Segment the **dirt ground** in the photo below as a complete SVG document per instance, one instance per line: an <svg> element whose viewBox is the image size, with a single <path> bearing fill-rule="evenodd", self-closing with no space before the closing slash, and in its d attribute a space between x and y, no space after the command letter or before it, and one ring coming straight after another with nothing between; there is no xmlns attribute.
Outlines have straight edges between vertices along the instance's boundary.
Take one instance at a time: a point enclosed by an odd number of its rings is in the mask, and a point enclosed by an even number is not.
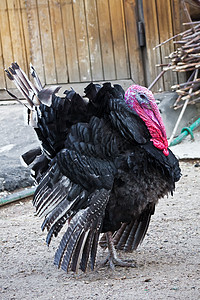
<svg viewBox="0 0 200 300"><path fill-rule="evenodd" d="M200 265L199 230L200 211L199 204L200 186L199 182L200 174L199 162L181 162L182 174L182 179L177 185L176 191L173 197L161 199L157 207L156 212L152 219L148 233L142 245L133 253L129 254L119 253L120 257L136 260L137 268L123 268L117 267L114 272L106 266L97 266L94 272L89 270L86 274L81 273L75 274L71 273L67 274L63 271L56 268L53 264L54 253L59 241L59 236L52 244L48 249L45 243L46 234L41 232L40 227L42 220L34 216L34 209L31 204L31 200L0 207L0 231L1 235L0 248L1 257L0 274L0 299L4 300L19 299L80 299L134 299L141 300L150 299L154 300L161 299L188 299L195 300L200 299ZM106 257L106 252L99 248L97 263Z"/></svg>

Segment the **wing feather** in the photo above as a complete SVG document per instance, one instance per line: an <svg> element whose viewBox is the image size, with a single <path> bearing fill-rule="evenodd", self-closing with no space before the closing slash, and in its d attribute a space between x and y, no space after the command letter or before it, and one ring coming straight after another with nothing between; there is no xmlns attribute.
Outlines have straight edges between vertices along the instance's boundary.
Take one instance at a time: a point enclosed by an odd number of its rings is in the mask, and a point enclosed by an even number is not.
<svg viewBox="0 0 200 300"><path fill-rule="evenodd" d="M145 124L137 114L127 106L123 99L112 99L112 97L109 101L110 115L110 119L112 123L121 133L125 138L134 141L139 144L145 144L149 138L150 136L149 132Z"/></svg>
<svg viewBox="0 0 200 300"><path fill-rule="evenodd" d="M80 265L81 269L85 271L88 261L88 249L92 248L91 249L91 262L92 269L94 266L99 235L101 231L105 208L109 199L110 192L104 189L96 190L89 198L90 205L86 208L78 212L72 219L61 241L58 249L55 256L55 264L59 267L61 266L63 270L68 271L68 270L72 261L71 269L76 269L81 248L86 250L81 252L82 257ZM86 233L89 238L84 239ZM93 234L95 238L92 239ZM90 246L92 241L92 247ZM82 243L82 246L79 245Z"/></svg>

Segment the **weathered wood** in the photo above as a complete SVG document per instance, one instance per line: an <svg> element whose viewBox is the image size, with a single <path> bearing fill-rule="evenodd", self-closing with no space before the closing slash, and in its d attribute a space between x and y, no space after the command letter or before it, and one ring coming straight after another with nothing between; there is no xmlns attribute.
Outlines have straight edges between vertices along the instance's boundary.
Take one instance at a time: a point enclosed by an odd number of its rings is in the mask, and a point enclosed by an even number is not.
<svg viewBox="0 0 200 300"><path fill-rule="evenodd" d="M67 68L64 38L62 23L61 9L59 0L49 0L50 17L52 33L52 40L54 49L54 53L56 72L57 83L64 83L68 82Z"/></svg>
<svg viewBox="0 0 200 300"><path fill-rule="evenodd" d="M142 53L141 49L139 45L138 35L137 24L138 19L137 6L137 1L135 0L124 0L125 19L126 23L127 36L128 44L129 60L131 72L131 78L137 83L141 85L145 85L145 78L144 74L142 57Z"/></svg>
<svg viewBox="0 0 200 300"><path fill-rule="evenodd" d="M25 71L28 73L30 61L30 40L28 22L28 14L26 8L26 0L19 0L20 9L19 13L20 17L19 16L20 22L20 28L21 32L22 40L24 51L25 67Z"/></svg>
<svg viewBox="0 0 200 300"><path fill-rule="evenodd" d="M153 47L169 37L181 32L181 22L186 19L179 14L182 10L180 0L143 0L145 28L146 34L146 46L140 47L138 35L138 21L142 21L142 15L138 7L139 0L9 0L0 0L0 89L4 88L6 83L8 88L13 87L12 83L5 78L3 68L9 66L12 61L16 60L27 73L29 61L34 65L43 84L57 84L81 82L110 80L131 78L137 83L148 86L162 70L155 65L167 66L168 61L165 57L172 52L174 45L172 41L154 51ZM158 81L154 88L154 91L169 89L172 84L176 82L175 73L170 71ZM190 63L195 63L199 54L197 49L190 58ZM190 40L191 47L197 41ZM185 57L183 62L187 63L189 58ZM194 34L188 31L188 35Z"/></svg>
<svg viewBox="0 0 200 300"><path fill-rule="evenodd" d="M14 61L18 61L21 65L24 70L24 63L23 59L22 54L23 49L22 48L20 32L19 25L19 21L17 11L19 8L18 9L18 4L16 0L7 0L7 4L8 14L10 34L12 47L13 55L13 59ZM7 51L10 51L12 49L7 49Z"/></svg>
<svg viewBox="0 0 200 300"><path fill-rule="evenodd" d="M110 7L111 25L113 42L114 52L116 71L116 75L117 79L122 78L128 78L130 77L128 61L126 38L124 25L123 18L124 10L123 12L122 1L120 0L111 0L109 1Z"/></svg>
<svg viewBox="0 0 200 300"><path fill-rule="evenodd" d="M30 0L25 4L27 5L28 25L29 34L30 42L30 60L31 62L34 66L43 85L45 84L44 69L43 64L44 66L40 37L40 30L39 26L38 13L36 0Z"/></svg>
<svg viewBox="0 0 200 300"><path fill-rule="evenodd" d="M4 69L3 60L2 43L1 38L1 34L0 36L0 90L5 88L6 84L5 77Z"/></svg>
<svg viewBox="0 0 200 300"><path fill-rule="evenodd" d="M178 34L182 32L182 31L186 29L186 27L182 25L183 23L186 19L183 13L182 5L180 0L171 0L171 6L172 18L173 30L174 34ZM186 81L186 77L185 74L178 74L178 81L180 82L184 82Z"/></svg>
<svg viewBox="0 0 200 300"><path fill-rule="evenodd" d="M125 90L133 84L133 80L129 79L118 80L110 81L112 85L116 84L120 84L124 90ZM12 99L5 90L0 90L0 99L6 104L11 102L8 101L12 101L12 103L19 103ZM80 83L80 82L78 83L73 83L73 87L76 92L83 96L84 96L84 88L86 87L87 83L85 82ZM63 92L66 90L70 90L72 86L71 82L66 84L62 84L62 88L58 91L58 95L62 97L64 96ZM10 92L14 94L20 99L24 99L20 92L15 88L11 89L9 89ZM100 81L97 83L102 84L104 83L104 81ZM48 85L45 86L48 87ZM24 100L23 100L21 101L26 101Z"/></svg>
<svg viewBox="0 0 200 300"><path fill-rule="evenodd" d="M13 61L13 57L12 46L11 35L9 25L9 18L8 13L7 4L6 0L1 0L0 3L0 29L2 45L2 49L4 68L5 68L9 67L11 62ZM9 88L14 86L12 82L6 78L6 86Z"/></svg>
<svg viewBox="0 0 200 300"><path fill-rule="evenodd" d="M80 79L82 82L91 80L91 73L89 56L88 39L87 33L86 22L84 6L84 1L82 0L78 0L80 1L74 1L73 4L73 8L75 24L76 40L77 45L78 59L80 74Z"/></svg>
<svg viewBox="0 0 200 300"><path fill-rule="evenodd" d="M161 42L164 41L173 35L172 19L171 12L171 5L170 0L158 0L156 1L157 11L158 24L159 32L159 38ZM161 60L163 64L165 63L169 63L169 59L164 58L170 54L173 50L174 52L174 45L172 40L162 46L161 51ZM170 90L171 88L171 84L173 83L177 83L177 75L172 72L168 72L163 75L164 87L165 90Z"/></svg>
<svg viewBox="0 0 200 300"><path fill-rule="evenodd" d="M105 80L109 80L116 79L115 64L113 48L112 36L111 31L111 25L109 9L108 0L98 0L97 3L98 12L99 26L100 33L101 49L103 65L104 79Z"/></svg>
<svg viewBox="0 0 200 300"><path fill-rule="evenodd" d="M13 51L13 57L14 61L18 61L18 62L24 70L26 65L26 64L24 52L24 43L22 42L22 38L20 29L19 14L19 5L18 0L7 0L8 13L9 17L9 23L11 38L12 47Z"/></svg>
<svg viewBox="0 0 200 300"><path fill-rule="evenodd" d="M65 44L65 48L67 60L68 71L69 81L72 82L79 82L80 80L79 68L78 63L78 57L76 41L75 28L73 13L72 2L71 0L60 0L61 6L62 17L64 36Z"/></svg>
<svg viewBox="0 0 200 300"><path fill-rule="evenodd" d="M38 4L38 10L39 22L41 39L42 51L43 58L44 62L45 80L46 84L55 84L57 83L55 66L55 59L53 45L51 28L49 12L48 1L46 0L41 0L37 2Z"/></svg>
<svg viewBox="0 0 200 300"><path fill-rule="evenodd" d="M85 7L87 26L88 40L89 44L90 60L91 67L92 79L94 81L98 81L103 79L103 72L101 54L100 40L99 33L99 28L97 15L97 11L96 0L85 0Z"/></svg>
<svg viewBox="0 0 200 300"><path fill-rule="evenodd" d="M154 66L157 64L163 63L161 61L161 53L159 48L154 50L153 49L158 43L159 45L159 35L157 18L156 5L156 1L154 0L143 0L144 19L145 23L146 42L147 52L147 64L146 68L149 73L147 77L147 86L149 86L151 82L155 79L160 71L159 69ZM162 91L164 88L163 82L163 78L161 78L156 84L153 89L153 91Z"/></svg>
<svg viewBox="0 0 200 300"><path fill-rule="evenodd" d="M172 22L174 34L178 34L182 32L183 30L183 25L182 27L183 20L183 16L182 12L181 1L179 0L171 0L171 4L172 18L173 24Z"/></svg>

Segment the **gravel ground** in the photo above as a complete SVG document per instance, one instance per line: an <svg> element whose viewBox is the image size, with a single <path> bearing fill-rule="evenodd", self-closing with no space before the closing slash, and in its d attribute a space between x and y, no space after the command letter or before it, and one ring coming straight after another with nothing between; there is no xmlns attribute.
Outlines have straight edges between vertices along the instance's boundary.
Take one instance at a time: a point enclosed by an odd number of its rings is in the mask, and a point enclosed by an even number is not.
<svg viewBox="0 0 200 300"><path fill-rule="evenodd" d="M142 245L133 253L129 254L119 253L120 257L136 260L137 268L123 268L117 267L114 272L106 266L97 266L93 272L89 270L86 274L81 273L75 274L71 273L67 274L63 271L56 268L53 264L54 253L59 241L59 237L53 241L49 249L45 244L45 234L40 231L41 220L34 216L34 210L30 200L0 207L0 226L1 236L0 247L1 259L0 298L4 300L19 299L94 299L134 299L141 300L150 299L154 300L161 299L188 299L195 300L200 299L200 277L199 220L200 211L198 203L200 191L199 180L200 171L199 162L181 162L182 178L178 184L174 196L160 200L153 218L147 235ZM97 262L106 257L106 252L99 248Z"/></svg>
<svg viewBox="0 0 200 300"><path fill-rule="evenodd" d="M0 137L0 192L11 191L29 186L34 183L30 176L30 170L24 167L20 163L20 156L27 151L38 146L38 144L34 130L29 126L24 126L24 108L20 105L9 105L1 106L0 104L0 125L1 123Z"/></svg>

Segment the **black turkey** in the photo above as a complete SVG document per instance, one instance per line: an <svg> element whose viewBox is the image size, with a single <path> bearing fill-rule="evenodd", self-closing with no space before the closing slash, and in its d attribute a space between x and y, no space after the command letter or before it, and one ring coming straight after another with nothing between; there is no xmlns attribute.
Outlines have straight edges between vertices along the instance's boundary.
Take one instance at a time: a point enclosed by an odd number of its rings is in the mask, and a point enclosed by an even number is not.
<svg viewBox="0 0 200 300"><path fill-rule="evenodd" d="M44 217L42 230L48 229L47 244L49 245L53 236L57 236L65 224L66 229L55 255L55 264L66 271L71 270L76 271L78 267L85 272L89 261L91 269L94 269L95 261L100 234L104 233L101 242L102 246L108 246L109 253L108 260L112 268L114 264L125 265L132 265L118 259L116 255L116 249L128 251L134 250L142 241L147 231L151 216L154 212L156 204L160 198L174 191L176 182L180 179L180 170L178 161L168 147L165 129L159 111L152 93L147 88L136 85L132 85L125 93L120 85L112 86L109 82L102 85L90 83L85 89L85 96L81 97L73 89L65 91L65 97L61 98L55 95L60 87L43 88L33 67L31 65L31 73L34 79L33 85L15 62L6 72L8 76L27 99L28 121L35 129L41 146L26 153L22 157L25 163L32 166L32 175L38 184L33 201L38 216Z"/></svg>

